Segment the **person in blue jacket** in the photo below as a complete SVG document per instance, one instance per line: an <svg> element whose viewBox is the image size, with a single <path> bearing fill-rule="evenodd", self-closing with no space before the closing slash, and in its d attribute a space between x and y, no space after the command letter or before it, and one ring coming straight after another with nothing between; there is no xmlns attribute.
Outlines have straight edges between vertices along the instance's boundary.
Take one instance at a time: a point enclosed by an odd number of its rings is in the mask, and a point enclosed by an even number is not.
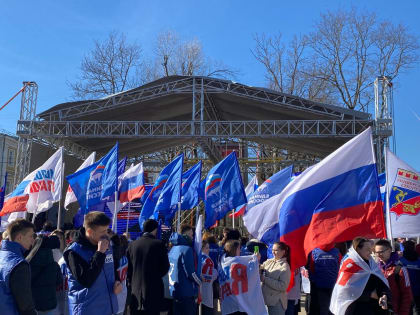
<svg viewBox="0 0 420 315"><path fill-rule="evenodd" d="M173 315L192 315L196 314L196 306L195 299L198 293L198 288L201 282L195 272L194 256L192 247L193 233L193 228L189 225L181 225L181 234L173 233L170 238L170 242L173 246L169 253L169 261L170 265L169 276L169 285L170 293L174 300L173 303Z"/></svg>
<svg viewBox="0 0 420 315"><path fill-rule="evenodd" d="M403 257L400 258L400 262L407 268L408 273L414 300L413 310L413 314L420 314L420 259L415 249L416 244L412 241L405 241L404 246Z"/></svg>
<svg viewBox="0 0 420 315"><path fill-rule="evenodd" d="M110 220L103 212L96 211L92 211L85 216L83 226L75 240L65 251L63 255L66 263L67 269L69 290L68 294L69 298L69 313L72 315L89 315L98 314L105 315L116 314L118 310L118 304L116 295L122 291L122 286L119 280L118 275L114 266L113 253L109 245L110 244L107 232Z"/></svg>
<svg viewBox="0 0 420 315"><path fill-rule="evenodd" d="M0 257L0 314L16 315L20 314L27 315L37 315L32 297L31 284L31 276L29 263L24 259L24 253L31 248L34 242L34 225L23 219L17 219L9 224L6 231L9 239L4 239L1 244Z"/></svg>
<svg viewBox="0 0 420 315"><path fill-rule="evenodd" d="M309 279L311 284L310 303L310 314L315 315L319 314L322 315L327 315L332 313L329 310L330 302L333 289L336 282L342 257L339 250L332 245L326 246L319 248L315 248L309 255L307 268L309 272Z"/></svg>

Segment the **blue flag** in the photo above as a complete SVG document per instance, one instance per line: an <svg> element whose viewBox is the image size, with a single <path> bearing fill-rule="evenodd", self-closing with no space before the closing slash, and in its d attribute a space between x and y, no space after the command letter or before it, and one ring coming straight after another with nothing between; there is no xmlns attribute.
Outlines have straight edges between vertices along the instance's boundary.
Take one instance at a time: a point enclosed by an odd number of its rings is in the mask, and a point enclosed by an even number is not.
<svg viewBox="0 0 420 315"><path fill-rule="evenodd" d="M3 207L6 191L7 181L7 175L8 177L7 171L5 174L4 183L2 187L0 187L0 211ZM0 218L1 220L1 216Z"/></svg>
<svg viewBox="0 0 420 315"><path fill-rule="evenodd" d="M226 213L235 208L246 203L247 201L237 160L235 152L232 152L224 159L212 168L209 172L206 178L205 189L205 210L206 214L205 223L205 228L210 228L216 221L224 217Z"/></svg>
<svg viewBox="0 0 420 315"><path fill-rule="evenodd" d="M200 161L195 165L191 168L182 174L181 202L181 210L188 210L193 208L198 205L199 201L199 187L200 183L201 175L202 162ZM178 205L173 205L169 214L165 218L165 224L170 224L170 220L174 217L175 214L178 209Z"/></svg>
<svg viewBox="0 0 420 315"><path fill-rule="evenodd" d="M200 161L194 166L184 173L183 172L182 179L181 202L181 210L188 210L193 208L198 205L199 199L198 191L201 177L202 162Z"/></svg>
<svg viewBox="0 0 420 315"><path fill-rule="evenodd" d="M144 221L152 217L157 219L157 214L161 213L166 216L166 212L170 211L171 206L176 204L180 201L181 195L181 184L183 161L183 153L176 158L162 170L159 176L145 201L139 220L140 229L142 229ZM154 216L155 210L156 214Z"/></svg>
<svg viewBox="0 0 420 315"><path fill-rule="evenodd" d="M149 184L145 184L145 191L143 195L140 199L139 201L143 206L146 201L153 187L153 185Z"/></svg>
<svg viewBox="0 0 420 315"><path fill-rule="evenodd" d="M200 181L199 187L198 189L198 193L199 197L203 202L205 199L205 187L206 179L202 179L204 180Z"/></svg>
<svg viewBox="0 0 420 315"><path fill-rule="evenodd" d="M119 161L118 164L117 171L118 177L124 173L125 172L127 157L125 157ZM115 198L114 199L115 194L113 194L110 196L102 199L102 202L113 202Z"/></svg>
<svg viewBox="0 0 420 315"><path fill-rule="evenodd" d="M280 194L283 190L291 181L293 170L293 165L292 165L276 173L259 186L255 192L248 197L248 203L243 217L244 223L248 230L253 235L258 235L256 230L261 228L261 226L254 223L258 221L257 218L267 215L272 211L276 210L275 198L274 197ZM261 239L261 240L267 244L273 243L279 240L279 221L270 222L270 225L265 226L265 233Z"/></svg>
<svg viewBox="0 0 420 315"><path fill-rule="evenodd" d="M107 155L110 157L105 161L103 161L103 166L102 185L101 198L102 200L107 197L115 195L118 190L118 146L119 148L118 141L116 144ZM125 161L124 163L124 170L125 168Z"/></svg>
<svg viewBox="0 0 420 315"><path fill-rule="evenodd" d="M102 179L105 166L111 158L115 152L115 146L111 151L97 162L73 174L67 176L66 178L78 201L82 214L87 214L89 207L93 206L102 202L101 198L102 190Z"/></svg>

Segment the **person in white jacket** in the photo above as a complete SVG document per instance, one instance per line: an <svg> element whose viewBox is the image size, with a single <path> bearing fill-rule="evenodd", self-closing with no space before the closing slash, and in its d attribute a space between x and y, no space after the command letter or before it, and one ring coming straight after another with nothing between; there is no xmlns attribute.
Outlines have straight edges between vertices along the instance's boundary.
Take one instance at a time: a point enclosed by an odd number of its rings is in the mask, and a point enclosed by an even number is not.
<svg viewBox="0 0 420 315"><path fill-rule="evenodd" d="M200 289L202 300L202 315L213 315L213 282L217 279L218 273L211 258L209 256L209 249L210 251L209 243L203 239L202 243L201 258L201 277L202 283Z"/></svg>

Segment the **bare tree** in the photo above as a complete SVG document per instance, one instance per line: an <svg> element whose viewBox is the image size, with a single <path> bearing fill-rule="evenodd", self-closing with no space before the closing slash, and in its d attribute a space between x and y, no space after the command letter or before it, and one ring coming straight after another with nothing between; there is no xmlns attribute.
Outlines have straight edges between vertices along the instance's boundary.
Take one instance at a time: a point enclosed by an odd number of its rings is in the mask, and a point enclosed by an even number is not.
<svg viewBox="0 0 420 315"><path fill-rule="evenodd" d="M324 102L333 102L331 89L326 82L322 82L314 77L321 71L317 68L317 63L312 59L308 57L308 45L309 41L307 36L296 36L288 43L283 42L281 33L272 37L268 37L264 34L260 35L255 35L254 39L256 44L255 48L252 52L254 56L260 63L264 65L266 71L265 76L269 88L282 92Z"/></svg>
<svg viewBox="0 0 420 315"><path fill-rule="evenodd" d="M151 76L156 78L164 76L177 75L197 75L221 77L226 78L230 78L235 76L237 72L219 61L215 61L205 56L201 42L197 39L187 40L180 40L177 34L172 31L166 31L157 36L155 51L155 61L150 63L148 71Z"/></svg>
<svg viewBox="0 0 420 315"><path fill-rule="evenodd" d="M402 25L396 25L386 20L379 20L374 13L362 12L353 9L348 11L327 12L321 15L319 20L315 25L315 31L305 36L295 39L287 45L281 43L279 36L267 37L256 37L256 47L253 55L265 66L269 86L278 90L314 99L340 102L350 109L368 110L367 105L372 101L373 93L372 83L377 75L384 75L394 79L403 71L413 67L419 59L418 54L419 44L417 38L413 35Z"/></svg>
<svg viewBox="0 0 420 315"><path fill-rule="evenodd" d="M141 55L142 51L139 45L128 43L124 35L116 32L111 32L105 41L95 41L93 49L83 58L80 69L81 71L80 78L74 83L68 82L69 87L72 89L74 97L80 99L90 97L94 98L116 93L138 86L142 82L141 71L142 73L141 62Z"/></svg>

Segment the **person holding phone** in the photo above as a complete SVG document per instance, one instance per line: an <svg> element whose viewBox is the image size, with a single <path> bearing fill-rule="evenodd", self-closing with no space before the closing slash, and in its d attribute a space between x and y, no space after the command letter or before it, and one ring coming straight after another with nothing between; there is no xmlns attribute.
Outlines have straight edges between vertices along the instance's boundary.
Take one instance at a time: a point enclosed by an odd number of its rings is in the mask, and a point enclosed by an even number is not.
<svg viewBox="0 0 420 315"><path fill-rule="evenodd" d="M67 268L69 291L69 313L72 315L115 314L118 310L117 295L122 291L122 287L115 270L112 250L107 232L110 220L103 212L96 211L92 211L85 216L83 226L80 230L73 243L67 248L63 254Z"/></svg>
<svg viewBox="0 0 420 315"><path fill-rule="evenodd" d="M265 261L261 266L261 273L260 278L262 285L262 291L265 303L267 306L269 315L284 315L287 308L287 295L286 291L290 281L291 274L289 260L290 262L290 247L286 244L282 242L276 242L273 246L272 251L274 257ZM258 247L257 245L255 251Z"/></svg>

